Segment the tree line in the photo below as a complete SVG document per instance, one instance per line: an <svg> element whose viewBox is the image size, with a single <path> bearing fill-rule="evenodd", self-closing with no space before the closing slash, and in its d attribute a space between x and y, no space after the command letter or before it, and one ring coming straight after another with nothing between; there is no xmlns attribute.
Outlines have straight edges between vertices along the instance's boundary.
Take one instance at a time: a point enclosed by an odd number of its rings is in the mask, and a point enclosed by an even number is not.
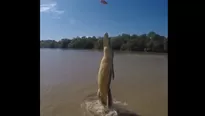
<svg viewBox="0 0 205 116"><path fill-rule="evenodd" d="M122 34L114 37L110 37L111 39L112 48L115 50L128 51L137 51L156 52L167 52L168 50L168 38L167 38L164 36L162 36L154 32L150 32L147 34L138 35L134 34L133 35L127 34ZM88 37L85 36L81 37L76 37L72 39L65 38L60 40L61 41L51 40L41 40L40 43L40 48L59 48L66 49L70 48L75 49L103 49L103 37L98 37L92 36L94 37Z"/></svg>

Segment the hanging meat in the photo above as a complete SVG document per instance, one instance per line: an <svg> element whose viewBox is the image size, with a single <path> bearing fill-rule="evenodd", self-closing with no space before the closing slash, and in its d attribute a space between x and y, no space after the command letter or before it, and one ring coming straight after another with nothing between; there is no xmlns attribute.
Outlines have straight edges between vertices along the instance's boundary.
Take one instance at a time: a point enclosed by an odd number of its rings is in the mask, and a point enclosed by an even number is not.
<svg viewBox="0 0 205 116"><path fill-rule="evenodd" d="M101 0L99 1L103 4L109 4L104 0Z"/></svg>

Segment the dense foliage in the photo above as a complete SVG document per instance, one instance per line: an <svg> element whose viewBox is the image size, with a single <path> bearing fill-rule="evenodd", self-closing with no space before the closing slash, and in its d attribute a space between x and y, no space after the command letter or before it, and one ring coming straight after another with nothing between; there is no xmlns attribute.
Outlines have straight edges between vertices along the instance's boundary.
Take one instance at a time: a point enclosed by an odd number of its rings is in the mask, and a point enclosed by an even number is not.
<svg viewBox="0 0 205 116"><path fill-rule="evenodd" d="M155 33L156 32L151 32L147 34L138 35L134 35L124 34L118 36L112 37L111 36L111 40L112 46L114 50L131 51L143 51L162 52L167 52L168 48L168 39L165 37ZM84 37L78 37L71 39L66 39L66 38L59 40L61 41L49 40L41 40L40 43L40 47L43 48L61 48L66 49L64 48L83 49L101 49L103 48L102 44L103 45L102 41L103 37L100 37L96 38L95 36L91 37L87 37L83 36Z"/></svg>

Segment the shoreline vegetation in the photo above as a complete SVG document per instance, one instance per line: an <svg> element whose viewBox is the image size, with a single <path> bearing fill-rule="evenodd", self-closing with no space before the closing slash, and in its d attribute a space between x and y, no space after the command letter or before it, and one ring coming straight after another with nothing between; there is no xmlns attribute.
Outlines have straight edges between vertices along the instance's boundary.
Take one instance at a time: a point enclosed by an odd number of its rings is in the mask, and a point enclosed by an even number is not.
<svg viewBox="0 0 205 116"><path fill-rule="evenodd" d="M131 51L142 52L168 53L168 38L167 38L164 36L162 36L154 32L150 32L147 34L138 35L134 34L132 35L128 34L124 34L124 33L120 35L112 37L110 37L113 50L120 51ZM83 36L81 37L76 37L72 39L64 38L59 41L53 40L41 40L40 43L40 48L47 48L74 49L95 49L99 50L103 49L103 37L94 37L96 36L90 37Z"/></svg>

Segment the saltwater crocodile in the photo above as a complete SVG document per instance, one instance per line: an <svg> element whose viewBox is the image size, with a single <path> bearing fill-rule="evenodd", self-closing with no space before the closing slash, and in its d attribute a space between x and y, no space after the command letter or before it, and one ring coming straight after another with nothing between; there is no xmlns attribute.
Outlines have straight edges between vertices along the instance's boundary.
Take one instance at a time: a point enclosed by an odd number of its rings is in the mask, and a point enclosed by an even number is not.
<svg viewBox="0 0 205 116"><path fill-rule="evenodd" d="M112 105L112 96L110 86L111 82L111 78L114 79L114 67L113 62L114 52L113 52L111 44L110 39L108 36L108 33L105 33L103 40L103 50L104 52L103 57L101 61L99 70L98 75L98 90L97 95L99 99L104 106L108 106L110 108Z"/></svg>

